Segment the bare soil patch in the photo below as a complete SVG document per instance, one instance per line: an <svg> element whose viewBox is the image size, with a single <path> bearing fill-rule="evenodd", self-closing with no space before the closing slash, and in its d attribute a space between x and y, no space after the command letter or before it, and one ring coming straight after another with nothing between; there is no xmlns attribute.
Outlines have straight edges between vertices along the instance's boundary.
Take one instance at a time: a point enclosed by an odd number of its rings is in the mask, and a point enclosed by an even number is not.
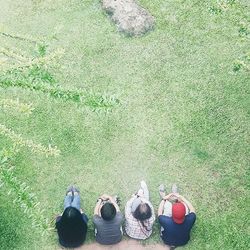
<svg viewBox="0 0 250 250"><path fill-rule="evenodd" d="M143 34L152 29L154 25L154 17L145 9L138 4L136 0L102 0L102 6L105 11L111 16L111 18L116 24L119 30L129 35L134 36L138 36Z"/></svg>
<svg viewBox="0 0 250 250"><path fill-rule="evenodd" d="M97 243L87 244L89 245L84 245L81 247L76 249L79 250L167 250L171 249L166 246L159 244L147 245L143 246L139 241L133 240L129 239L131 240L124 240L119 243L114 245L108 246L101 245Z"/></svg>

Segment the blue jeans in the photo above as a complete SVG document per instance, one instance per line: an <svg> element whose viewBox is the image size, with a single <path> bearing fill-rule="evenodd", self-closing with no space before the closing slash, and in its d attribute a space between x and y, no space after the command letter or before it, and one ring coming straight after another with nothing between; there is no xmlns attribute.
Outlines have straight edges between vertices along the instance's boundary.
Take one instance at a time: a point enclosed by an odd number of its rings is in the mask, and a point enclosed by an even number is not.
<svg viewBox="0 0 250 250"><path fill-rule="evenodd" d="M80 196L78 195L73 195L75 196L70 195L66 195L64 201L64 210L68 207L74 207L80 211L81 206L80 203Z"/></svg>

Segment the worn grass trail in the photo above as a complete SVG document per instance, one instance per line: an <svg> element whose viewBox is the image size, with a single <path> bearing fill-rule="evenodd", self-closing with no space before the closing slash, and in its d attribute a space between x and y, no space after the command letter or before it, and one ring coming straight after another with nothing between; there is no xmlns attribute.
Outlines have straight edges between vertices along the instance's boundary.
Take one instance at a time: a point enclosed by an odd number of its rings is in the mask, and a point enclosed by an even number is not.
<svg viewBox="0 0 250 250"><path fill-rule="evenodd" d="M157 24L155 30L141 38L130 38L118 33L115 27L102 11L98 0L46 1L34 0L0 0L0 68L0 127L10 129L16 134L14 139L5 131L0 133L0 166L14 166L13 175L21 186L24 181L29 187L27 191L32 192L40 203L38 207L49 222L62 210L62 202L66 187L70 184L76 184L81 191L84 210L91 218L96 199L102 192L119 195L122 200L122 209L130 195L137 189L141 179L145 179L149 185L152 201L156 209L159 202L158 185L163 182L169 190L173 182L178 183L183 194L196 206L198 217L192 236L192 240L185 249L248 249L247 208L249 193L249 112L249 6L248 1L167 1L159 0L155 1L141 0L141 4L155 16ZM42 237L40 227L34 228L34 218L29 218L19 203L11 203L16 199L15 192L7 194L14 184L4 177L0 195L0 208L2 212L0 218L0 246L4 249L57 249L56 235L52 231ZM31 141L44 149L58 147L60 155L48 157L32 147L20 146L21 142ZM160 242L157 222L154 232L146 244ZM93 226L90 221L89 227L88 242L94 241ZM52 60L50 56L59 50L64 52ZM12 69L25 63L25 68Z"/></svg>

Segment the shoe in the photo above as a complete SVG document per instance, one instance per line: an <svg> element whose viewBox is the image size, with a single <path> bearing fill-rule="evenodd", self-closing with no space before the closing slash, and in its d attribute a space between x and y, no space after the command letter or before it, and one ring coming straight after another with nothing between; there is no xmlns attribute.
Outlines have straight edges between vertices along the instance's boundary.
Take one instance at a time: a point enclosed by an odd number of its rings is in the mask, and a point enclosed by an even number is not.
<svg viewBox="0 0 250 250"><path fill-rule="evenodd" d="M159 187L159 193L161 198L163 198L165 195L165 188L164 184L161 184Z"/></svg>
<svg viewBox="0 0 250 250"><path fill-rule="evenodd" d="M142 189L145 189L143 188L147 189L147 185L145 181L143 179L140 183Z"/></svg>
<svg viewBox="0 0 250 250"><path fill-rule="evenodd" d="M79 196L80 192L78 188L76 188L73 184L72 189L72 191L73 193L77 193Z"/></svg>
<svg viewBox="0 0 250 250"><path fill-rule="evenodd" d="M116 195L115 194L114 199L118 206L120 206L121 202L121 199Z"/></svg>
<svg viewBox="0 0 250 250"><path fill-rule="evenodd" d="M70 191L73 196L73 186L69 186L66 191L66 194L67 196L69 192L70 194Z"/></svg>
<svg viewBox="0 0 250 250"><path fill-rule="evenodd" d="M173 184L172 187L172 193L179 193L178 190L178 188L176 184Z"/></svg>

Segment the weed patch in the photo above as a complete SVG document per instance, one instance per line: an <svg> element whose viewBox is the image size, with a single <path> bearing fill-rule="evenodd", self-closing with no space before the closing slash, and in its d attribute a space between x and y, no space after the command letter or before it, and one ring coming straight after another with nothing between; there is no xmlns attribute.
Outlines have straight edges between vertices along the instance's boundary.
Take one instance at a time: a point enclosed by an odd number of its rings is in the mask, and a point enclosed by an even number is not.
<svg viewBox="0 0 250 250"><path fill-rule="evenodd" d="M17 99L3 99L1 100L0 101L0 108L8 110L14 110L20 113L24 114L28 116L31 114L34 109L32 103L24 103L19 101L21 100Z"/></svg>
<svg viewBox="0 0 250 250"><path fill-rule="evenodd" d="M17 177L14 174L14 168L11 163L12 158L10 158L10 154L13 157L15 149L13 148L12 150L8 150L4 149L0 152L0 185L1 189L5 184L8 190L7 195L14 197L13 203L21 208L24 213L32 220L32 227L41 229L42 235L49 233L48 232L51 228L48 220L44 215L44 210L41 209L37 198L34 193L31 193L29 187L26 183L19 181Z"/></svg>
<svg viewBox="0 0 250 250"><path fill-rule="evenodd" d="M24 139L21 135L17 134L13 131L2 124L0 124L0 134L1 134L9 138L13 142L15 146L22 147L28 147L31 151L36 153L43 154L47 157L52 156L59 156L60 154L60 150L55 146L56 147L52 147L50 144L48 147L42 146L44 145L34 143L32 140L28 140Z"/></svg>

